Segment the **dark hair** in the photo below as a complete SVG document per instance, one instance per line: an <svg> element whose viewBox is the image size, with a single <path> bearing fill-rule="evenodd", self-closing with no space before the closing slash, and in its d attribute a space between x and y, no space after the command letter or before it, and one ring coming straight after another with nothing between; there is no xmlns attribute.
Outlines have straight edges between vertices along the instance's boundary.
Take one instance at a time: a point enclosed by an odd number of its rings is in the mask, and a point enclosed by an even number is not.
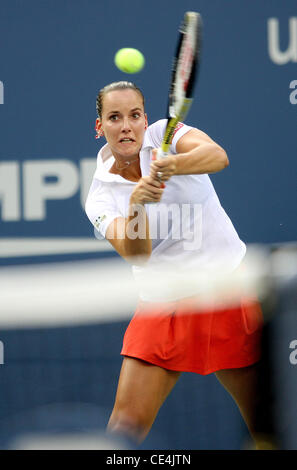
<svg viewBox="0 0 297 470"><path fill-rule="evenodd" d="M98 116L101 120L102 114L102 113L103 96L109 92L117 90L120 90L131 89L137 92L141 95L143 103L143 107L144 105L144 96L141 90L134 83L126 81L120 81L118 82L114 82L102 88L99 92L96 101L96 108Z"/></svg>

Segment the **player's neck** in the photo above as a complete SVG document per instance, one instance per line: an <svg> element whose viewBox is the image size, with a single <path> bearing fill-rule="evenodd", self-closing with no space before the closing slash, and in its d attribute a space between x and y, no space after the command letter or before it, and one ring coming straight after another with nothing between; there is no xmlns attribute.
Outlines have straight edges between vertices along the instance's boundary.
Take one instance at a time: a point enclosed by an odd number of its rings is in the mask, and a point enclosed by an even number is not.
<svg viewBox="0 0 297 470"><path fill-rule="evenodd" d="M124 178L131 181L136 182L141 178L141 174L140 163L139 157L135 157L135 158L128 161L122 162L120 162L116 160L110 170L110 173L117 174L118 174Z"/></svg>

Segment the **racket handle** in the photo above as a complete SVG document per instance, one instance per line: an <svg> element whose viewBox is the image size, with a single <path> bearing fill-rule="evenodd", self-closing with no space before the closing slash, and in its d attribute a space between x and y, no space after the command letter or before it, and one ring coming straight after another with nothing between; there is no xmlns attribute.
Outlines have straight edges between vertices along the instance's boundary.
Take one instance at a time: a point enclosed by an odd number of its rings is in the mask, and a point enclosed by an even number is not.
<svg viewBox="0 0 297 470"><path fill-rule="evenodd" d="M158 160L159 159L166 157L169 153L170 152L165 152L161 149L163 148L158 148L156 156Z"/></svg>

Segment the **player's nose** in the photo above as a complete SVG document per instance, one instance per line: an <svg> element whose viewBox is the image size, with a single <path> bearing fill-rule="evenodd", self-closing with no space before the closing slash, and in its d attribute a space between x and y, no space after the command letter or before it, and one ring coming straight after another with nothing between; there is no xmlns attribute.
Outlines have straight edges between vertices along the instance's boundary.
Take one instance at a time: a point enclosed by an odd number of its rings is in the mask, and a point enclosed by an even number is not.
<svg viewBox="0 0 297 470"><path fill-rule="evenodd" d="M124 116L122 127L122 131L127 132L131 131L131 127L130 125L129 118L127 117L125 118Z"/></svg>

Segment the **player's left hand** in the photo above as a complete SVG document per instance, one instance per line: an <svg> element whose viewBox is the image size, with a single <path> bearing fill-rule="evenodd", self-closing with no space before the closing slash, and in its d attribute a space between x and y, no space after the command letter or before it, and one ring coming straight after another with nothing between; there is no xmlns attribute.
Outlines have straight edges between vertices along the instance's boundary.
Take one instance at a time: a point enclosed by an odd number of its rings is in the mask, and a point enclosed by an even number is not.
<svg viewBox="0 0 297 470"><path fill-rule="evenodd" d="M156 179L163 182L168 180L175 174L176 170L176 155L169 155L163 158L159 159L156 158L157 153L157 149L153 149L153 153L152 160L150 167L150 176L154 179Z"/></svg>

